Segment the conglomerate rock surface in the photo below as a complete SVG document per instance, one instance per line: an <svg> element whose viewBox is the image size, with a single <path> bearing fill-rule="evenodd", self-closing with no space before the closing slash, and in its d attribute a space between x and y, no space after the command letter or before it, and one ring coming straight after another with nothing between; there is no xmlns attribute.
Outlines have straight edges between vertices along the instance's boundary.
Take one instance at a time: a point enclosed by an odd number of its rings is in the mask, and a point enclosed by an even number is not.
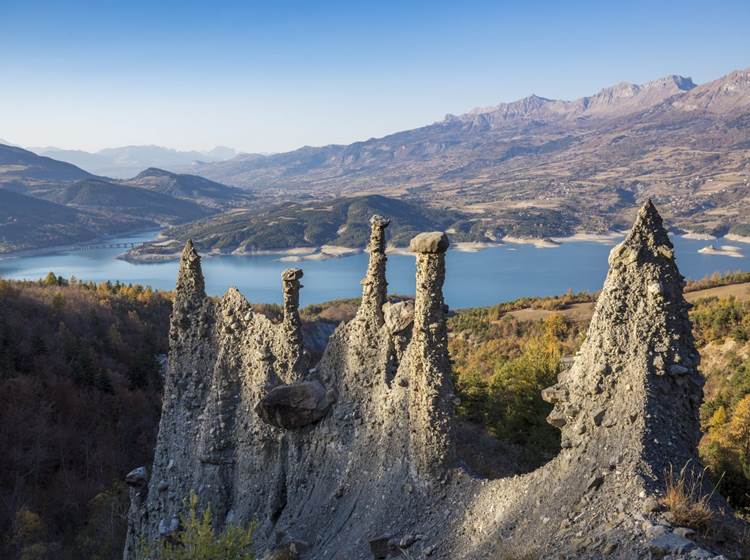
<svg viewBox="0 0 750 560"><path fill-rule="evenodd" d="M416 296L413 306L386 304L385 218L371 219L370 261L357 317L336 329L318 366L312 369L305 362L297 307L301 270L283 273L284 320L276 325L261 315L233 288L217 301L205 297L199 258L189 242L183 254L171 327L171 350L156 457L147 482L143 471L132 476L127 560L144 558L139 545L165 537L178 528L186 498L194 492L203 506L211 505L216 525L256 523L255 536L259 557L334 559L341 560L394 557L460 559L495 558L640 558L657 557L709 558L714 555L664 526L654 531L658 496L664 492L667 467L700 466L695 451L699 435L698 408L702 398L702 379L672 246L653 205L644 205L628 238L611 252L609 272L586 340L573 365L543 396L556 405L548 420L562 430L562 451L554 460L532 473L495 480L476 479L458 465L453 437L454 396L447 346L446 312L442 293L448 237L438 232L417 236L411 247L416 253Z"/></svg>

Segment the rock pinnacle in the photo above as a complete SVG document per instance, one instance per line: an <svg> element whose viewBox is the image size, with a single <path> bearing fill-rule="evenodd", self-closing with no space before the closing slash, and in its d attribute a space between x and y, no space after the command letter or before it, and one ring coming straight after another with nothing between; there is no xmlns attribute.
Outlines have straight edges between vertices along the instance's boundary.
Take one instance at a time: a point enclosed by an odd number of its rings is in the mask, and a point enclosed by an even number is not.
<svg viewBox="0 0 750 560"><path fill-rule="evenodd" d="M200 258L190 238L186 243L182 251L176 289L179 298L201 298L205 297L205 289L204 280L201 267Z"/></svg>

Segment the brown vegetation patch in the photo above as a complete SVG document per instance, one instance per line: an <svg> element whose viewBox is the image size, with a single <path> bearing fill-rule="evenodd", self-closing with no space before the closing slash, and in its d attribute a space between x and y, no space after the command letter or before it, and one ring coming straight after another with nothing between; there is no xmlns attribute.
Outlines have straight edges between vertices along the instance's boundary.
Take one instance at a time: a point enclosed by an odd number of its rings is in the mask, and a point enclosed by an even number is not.
<svg viewBox="0 0 750 560"><path fill-rule="evenodd" d="M675 524L698 530L705 530L713 520L714 514L709 504L714 491L705 494L704 471L696 473L686 465L677 473L670 464L666 477L666 491L661 503L672 513Z"/></svg>

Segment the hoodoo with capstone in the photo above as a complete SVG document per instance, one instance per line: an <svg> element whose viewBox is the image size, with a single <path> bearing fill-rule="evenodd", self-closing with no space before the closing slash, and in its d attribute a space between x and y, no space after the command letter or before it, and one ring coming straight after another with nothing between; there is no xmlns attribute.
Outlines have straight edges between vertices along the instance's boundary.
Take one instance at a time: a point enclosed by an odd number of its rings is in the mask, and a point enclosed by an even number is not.
<svg viewBox="0 0 750 560"><path fill-rule="evenodd" d="M217 300L205 296L199 258L190 242L183 253L170 331L170 352L162 417L152 471L137 470L128 477L132 495L125 560L143 560L141 546L177 531L186 498L193 492L203 507L211 506L216 526L256 524L255 539L259 557L344 560L405 557L473 560L480 558L644 558L668 555L673 558L711 558L713 554L666 527L652 531L668 467L700 466L695 450L699 435L698 410L702 397L702 380L673 249L657 211L650 202L642 207L631 233L610 255L610 268L585 341L572 367L543 396L555 405L548 421L562 430L562 450L555 459L532 473L495 480L478 479L461 468L454 443L454 396L447 345L446 313L442 290L448 239L443 232L420 234L410 244L416 255L416 296L414 302L386 302L385 233L389 220L375 216L371 221L370 258L357 317L336 329L317 368L309 369L303 349L298 307L301 270L283 273L284 319L276 325L261 315L233 288Z"/></svg>

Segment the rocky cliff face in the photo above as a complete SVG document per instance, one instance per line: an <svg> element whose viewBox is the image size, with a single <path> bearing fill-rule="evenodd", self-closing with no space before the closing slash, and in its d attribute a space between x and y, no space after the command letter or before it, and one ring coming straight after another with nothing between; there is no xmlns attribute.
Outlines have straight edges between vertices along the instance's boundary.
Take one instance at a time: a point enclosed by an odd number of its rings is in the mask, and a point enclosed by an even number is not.
<svg viewBox="0 0 750 560"><path fill-rule="evenodd" d="M386 304L384 232L389 220L375 216L371 221L370 262L356 319L337 327L318 366L310 370L303 350L297 310L301 271L292 269L283 273L284 321L275 325L256 312L235 289L216 301L205 296L199 258L189 242L183 254L172 321L170 360L156 457L150 475L139 469L129 476L132 502L126 560L141 560L140 543L162 538L177 529L185 499L192 493L213 510L217 526L256 522L256 542L261 558L353 559L399 557L461 559L522 557L633 558L656 554L708 558L713 555L666 527L653 530L659 495L664 492L666 467L699 466L695 452L702 387L682 286L670 242L651 203L644 205L628 238L612 251L608 275L585 343L574 364L543 396L556 404L549 421L562 429L563 450L552 462L527 475L491 480L476 479L463 469L455 455L452 426L454 399L447 348L446 309L442 294L448 238L439 232L418 235L410 246L416 254L416 298L414 304Z"/></svg>

